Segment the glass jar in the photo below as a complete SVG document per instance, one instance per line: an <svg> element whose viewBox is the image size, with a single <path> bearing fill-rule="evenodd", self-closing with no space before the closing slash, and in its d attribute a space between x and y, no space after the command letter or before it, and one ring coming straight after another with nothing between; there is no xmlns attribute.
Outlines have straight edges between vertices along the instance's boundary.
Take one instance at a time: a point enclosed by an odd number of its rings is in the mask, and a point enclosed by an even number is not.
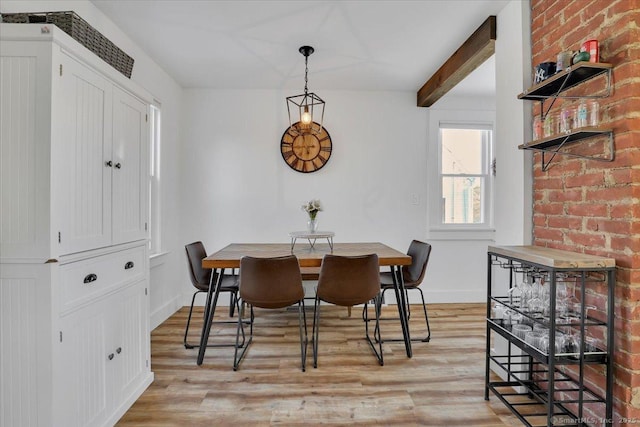
<svg viewBox="0 0 640 427"><path fill-rule="evenodd" d="M552 136L554 132L554 119L552 114L547 114L544 120L543 127L543 134L544 138Z"/></svg>
<svg viewBox="0 0 640 427"><path fill-rule="evenodd" d="M533 139L536 140L541 139L543 136L543 131L542 120L540 116L535 116L533 122Z"/></svg>
<svg viewBox="0 0 640 427"><path fill-rule="evenodd" d="M586 101L581 101L576 111L575 120L575 127L578 128L586 127L588 123L587 118L588 120L588 107Z"/></svg>
<svg viewBox="0 0 640 427"><path fill-rule="evenodd" d="M592 127L597 127L600 121L599 112L599 105L598 101L594 100L590 100L588 104L588 125Z"/></svg>

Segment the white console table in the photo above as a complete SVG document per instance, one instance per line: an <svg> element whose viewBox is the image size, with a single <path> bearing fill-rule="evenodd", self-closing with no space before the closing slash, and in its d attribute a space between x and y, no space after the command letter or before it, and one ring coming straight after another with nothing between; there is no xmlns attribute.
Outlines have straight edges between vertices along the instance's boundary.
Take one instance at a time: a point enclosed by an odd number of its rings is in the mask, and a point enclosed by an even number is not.
<svg viewBox="0 0 640 427"><path fill-rule="evenodd" d="M313 249L317 239L326 239L332 252L333 252L333 238L335 233L331 231L319 231L315 232L301 231L294 231L289 233L291 240L291 250L292 254L297 239L307 239L311 247Z"/></svg>

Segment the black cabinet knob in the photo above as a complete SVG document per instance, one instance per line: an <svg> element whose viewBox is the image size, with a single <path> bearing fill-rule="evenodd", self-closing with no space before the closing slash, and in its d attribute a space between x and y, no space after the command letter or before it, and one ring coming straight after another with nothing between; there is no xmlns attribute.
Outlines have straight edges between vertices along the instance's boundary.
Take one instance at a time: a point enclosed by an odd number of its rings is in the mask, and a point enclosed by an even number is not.
<svg viewBox="0 0 640 427"><path fill-rule="evenodd" d="M93 274L87 274L89 275L85 276L84 281L85 284L91 283L97 280L97 275L92 273Z"/></svg>
<svg viewBox="0 0 640 427"><path fill-rule="evenodd" d="M122 352L122 348L120 347L119 346L116 350L116 353L119 354Z"/></svg>
<svg viewBox="0 0 640 427"><path fill-rule="evenodd" d="M114 354L112 353L108 355L108 359L111 360L113 360L114 356Z"/></svg>
<svg viewBox="0 0 640 427"><path fill-rule="evenodd" d="M117 169L121 169L121 163L117 163L113 166Z"/></svg>
<svg viewBox="0 0 640 427"><path fill-rule="evenodd" d="M134 267L134 262L130 261L125 264L124 269L126 270L130 269Z"/></svg>
<svg viewBox="0 0 640 427"><path fill-rule="evenodd" d="M110 167L114 166L113 165L113 162L110 160L105 162L105 166Z"/></svg>

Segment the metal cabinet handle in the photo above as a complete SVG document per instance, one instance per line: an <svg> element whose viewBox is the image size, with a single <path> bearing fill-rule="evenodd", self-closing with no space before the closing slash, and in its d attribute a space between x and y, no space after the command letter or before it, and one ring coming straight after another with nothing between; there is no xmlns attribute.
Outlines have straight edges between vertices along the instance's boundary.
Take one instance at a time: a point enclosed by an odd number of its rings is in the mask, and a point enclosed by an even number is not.
<svg viewBox="0 0 640 427"><path fill-rule="evenodd" d="M113 360L114 356L114 354L112 353L108 355L108 359L111 360Z"/></svg>
<svg viewBox="0 0 640 427"><path fill-rule="evenodd" d="M113 166L117 169L121 169L121 165L122 167L121 163L117 162L119 163L117 163Z"/></svg>
<svg viewBox="0 0 640 427"><path fill-rule="evenodd" d="M85 285L86 284L93 282L97 280L97 275L92 273L85 276L84 281Z"/></svg>
<svg viewBox="0 0 640 427"><path fill-rule="evenodd" d="M105 166L110 167L114 166L113 165L113 162L110 160L105 162Z"/></svg>
<svg viewBox="0 0 640 427"><path fill-rule="evenodd" d="M129 261L125 264L124 269L126 270L130 269L134 267L134 262L130 261Z"/></svg>
<svg viewBox="0 0 640 427"><path fill-rule="evenodd" d="M122 352L122 348L120 347L119 346L116 350L116 353L119 354Z"/></svg>

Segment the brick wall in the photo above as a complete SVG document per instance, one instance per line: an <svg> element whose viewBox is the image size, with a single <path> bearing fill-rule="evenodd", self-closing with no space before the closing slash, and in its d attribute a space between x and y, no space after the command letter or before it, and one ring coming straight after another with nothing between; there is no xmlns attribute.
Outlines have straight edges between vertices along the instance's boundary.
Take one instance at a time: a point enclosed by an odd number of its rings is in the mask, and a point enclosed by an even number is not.
<svg viewBox="0 0 640 427"><path fill-rule="evenodd" d="M614 358L614 375L615 425L640 424L640 0L531 0L532 37L532 64L556 60L557 52L578 49L585 40L595 39L599 40L601 61L613 64L613 93L600 101L601 126L614 129L614 162L605 162L558 155L551 163L547 171L542 171L540 154L534 155L534 244L615 258L617 265L616 304L616 332ZM609 155L607 139L600 137L567 147L568 152L601 156ZM606 77L599 77L575 89L570 94L602 92ZM550 113L558 113L563 106L576 106L578 101L564 100L555 103ZM636 423L621 423L620 418L636 418ZM535 114L539 112L539 103L532 103ZM601 296L592 295L596 303Z"/></svg>

